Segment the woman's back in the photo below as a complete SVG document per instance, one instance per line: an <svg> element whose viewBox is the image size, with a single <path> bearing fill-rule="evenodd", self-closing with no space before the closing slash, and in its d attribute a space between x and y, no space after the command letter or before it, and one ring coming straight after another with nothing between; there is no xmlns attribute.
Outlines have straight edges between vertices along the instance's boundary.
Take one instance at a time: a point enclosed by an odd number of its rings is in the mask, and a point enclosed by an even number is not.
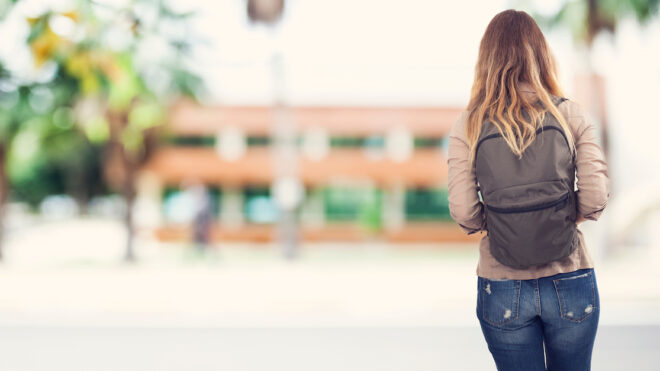
<svg viewBox="0 0 660 371"><path fill-rule="evenodd" d="M610 194L606 162L597 140L596 130L579 105L569 100L552 100L563 96L557 82L556 69L543 35L533 19L527 13L510 10L496 15L488 26L481 43L470 100L466 112L459 117L450 131L448 158L449 206L452 217L468 234L487 231L479 246L477 316L490 351L499 370L589 370L600 310L600 304L593 263L577 224L586 219L597 220L606 205Z"/></svg>
<svg viewBox="0 0 660 371"><path fill-rule="evenodd" d="M609 199L609 183L605 158L599 147L596 127L586 118L586 114L580 105L568 99L557 107L566 120L575 140L577 180L577 212L589 220L597 220ZM463 113L455 122L450 133L448 164L449 178L449 204L452 217L467 233L485 232L485 216L478 195L478 187L475 172L468 166L470 151L465 129L467 113ZM477 271L478 276L496 279L532 279L571 271L582 268L593 268L593 262L586 247L582 233L578 229L578 246L572 254L561 260L523 270L516 269L503 265L492 256L488 237L481 238L479 249L480 253ZM524 83L521 89L530 96L536 95Z"/></svg>

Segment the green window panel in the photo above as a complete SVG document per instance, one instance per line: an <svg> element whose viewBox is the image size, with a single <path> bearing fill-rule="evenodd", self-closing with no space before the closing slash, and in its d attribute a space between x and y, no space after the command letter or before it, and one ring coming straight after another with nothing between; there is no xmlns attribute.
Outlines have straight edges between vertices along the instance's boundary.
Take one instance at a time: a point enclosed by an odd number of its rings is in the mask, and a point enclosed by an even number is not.
<svg viewBox="0 0 660 371"><path fill-rule="evenodd" d="M414 142L414 147L417 148L436 148L443 147L444 143L444 138L442 137L415 137Z"/></svg>
<svg viewBox="0 0 660 371"><path fill-rule="evenodd" d="M166 142L171 145L183 147L211 147L215 146L216 142L216 138L213 136L184 136L182 137L170 137L166 139Z"/></svg>
<svg viewBox="0 0 660 371"><path fill-rule="evenodd" d="M333 148L363 148L367 147L376 148L383 148L385 140L382 136L360 137L336 137L330 137L330 146ZM168 137L165 142L175 146L188 147L213 147L216 143L216 138L213 136L183 136L181 137ZM415 148L433 148L445 146L446 142L445 138L441 137L415 137L414 142ZM268 146L272 144L272 138L268 136L248 136L246 139L248 147L259 146ZM300 144L302 138L296 137L296 143Z"/></svg>
<svg viewBox="0 0 660 371"><path fill-rule="evenodd" d="M356 137L330 137L330 146L334 148L354 148L358 147L358 148L363 146L365 141L364 138Z"/></svg>
<svg viewBox="0 0 660 371"><path fill-rule="evenodd" d="M414 221L435 220L446 220L451 219L448 203L448 193L447 189L438 189L417 188L406 190L405 199L405 210L406 220Z"/></svg>
<svg viewBox="0 0 660 371"><path fill-rule="evenodd" d="M346 137L334 136L329 138L331 148L364 148L368 147L375 148L382 148L384 145L384 138L381 136L357 137Z"/></svg>
<svg viewBox="0 0 660 371"><path fill-rule="evenodd" d="M355 222L370 230L379 230L382 225L382 193L380 189L358 188L333 188L324 189L323 194L326 220L330 222Z"/></svg>
<svg viewBox="0 0 660 371"><path fill-rule="evenodd" d="M171 186L167 186L163 189L162 194L162 200L160 200L164 202L167 200L177 193L180 192L180 188L178 187Z"/></svg>
<svg viewBox="0 0 660 371"><path fill-rule="evenodd" d="M256 146L267 146L271 145L272 141L270 137L266 136L248 136L246 140L247 140L247 144L249 147Z"/></svg>
<svg viewBox="0 0 660 371"><path fill-rule="evenodd" d="M170 137L166 138L166 143L176 146L185 147L212 147L216 145L216 136L181 136L179 137ZM246 141L248 146L269 146L272 142L270 137L266 136L247 136Z"/></svg>
<svg viewBox="0 0 660 371"><path fill-rule="evenodd" d="M271 196L269 187L265 186L249 186L243 189L244 205L244 214L247 221L252 223L263 224L275 223L279 215L279 212L274 200Z"/></svg>
<svg viewBox="0 0 660 371"><path fill-rule="evenodd" d="M162 193L162 209L165 220L172 222L179 223L189 220L194 212L191 208L191 200L184 190L177 186L167 186ZM221 204L222 190L215 186L207 186L207 192L212 212L215 217L219 216Z"/></svg>
<svg viewBox="0 0 660 371"><path fill-rule="evenodd" d="M222 191L219 187L215 186L208 188L208 192L210 200L212 207L212 211L215 216L219 216L221 208L222 198Z"/></svg>

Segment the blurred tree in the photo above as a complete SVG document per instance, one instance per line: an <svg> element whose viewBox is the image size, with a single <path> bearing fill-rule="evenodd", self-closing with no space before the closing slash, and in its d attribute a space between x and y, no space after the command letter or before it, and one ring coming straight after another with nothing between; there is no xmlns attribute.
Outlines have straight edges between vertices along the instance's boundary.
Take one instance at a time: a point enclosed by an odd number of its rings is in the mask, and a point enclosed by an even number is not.
<svg viewBox="0 0 660 371"><path fill-rule="evenodd" d="M104 190L99 178L100 146L90 143L86 136L74 126L72 110L69 105L70 97L74 90L71 84L59 82L55 84L33 84L19 88L19 105L13 105L12 110L8 111L10 120L14 122L13 137L8 156L7 171L13 195L18 200L26 202L35 207L47 196L54 194L69 194L75 198L79 206L84 210L90 197Z"/></svg>
<svg viewBox="0 0 660 371"><path fill-rule="evenodd" d="M126 261L134 260L133 242L134 238L133 212L136 193L135 186L138 169L147 160L156 141L156 128L165 121L165 111L170 103L185 96L195 99L202 87L202 81L184 64L191 47L188 21L193 13L176 13L161 0L134 0L121 7L114 7L111 3L81 2L74 11L59 13L50 11L29 20L31 32L27 40L37 67L54 62L61 80L52 80L53 86L70 79L75 82L76 90L69 96L75 121L90 142L104 145L104 173L108 184L122 194L126 202L124 220L127 230Z"/></svg>
<svg viewBox="0 0 660 371"><path fill-rule="evenodd" d="M582 92L577 94L596 119L599 125L602 147L609 164L611 161L611 156L607 114L607 107L605 89L605 79L594 70L592 64L592 52L594 41L598 35L605 32L614 33L620 21L626 18L634 17L641 24L645 24L658 13L660 0L573 0L564 2L560 8L555 13L548 16L536 15L535 18L543 25L551 27L560 25L568 28L572 34L577 45L585 53L586 69L584 74L576 76L576 87ZM603 233L602 251L609 252L612 248L611 239ZM601 223L600 228L604 231L608 228ZM610 177L613 172L610 168Z"/></svg>
<svg viewBox="0 0 660 371"><path fill-rule="evenodd" d="M19 122L18 118L23 115L25 104L25 89L21 89L12 84L9 72L0 63L0 83L3 87L0 91L0 260L3 255L2 245L4 234L4 222L5 206L9 196L10 188L7 167L9 151L12 143L18 131Z"/></svg>
<svg viewBox="0 0 660 371"><path fill-rule="evenodd" d="M602 90L602 86L595 86L601 80L591 68L591 50L596 36L603 32L615 32L618 22L627 17L634 16L638 22L644 24L658 13L660 0L566 0L556 13L549 15L543 15L535 14L535 18L543 25L551 27L559 25L566 27L571 31L577 45L585 49L589 72L587 77L590 91L594 92ZM609 155L609 145L604 102L598 102L604 107L596 107L597 111L602 111L599 118L601 122L601 136L605 153Z"/></svg>
<svg viewBox="0 0 660 371"><path fill-rule="evenodd" d="M10 147L17 131L17 122L13 119L10 113L12 105L19 102L20 94L12 82L11 73L7 70L2 62L0 62L0 261L3 257L4 223L5 206L9 196L10 188L10 184L7 172L7 162ZM16 0L0 0L0 21L4 19L11 9Z"/></svg>
<svg viewBox="0 0 660 371"><path fill-rule="evenodd" d="M13 75L0 63L0 259L2 259L2 246L4 227L3 219L5 206L12 194L18 199L35 206L48 195L66 193L74 196L82 207L95 190L101 190L101 185L96 176L99 160L98 147L91 144L81 132L74 127L70 104L75 88L71 81L63 81L60 75L47 84L23 81Z"/></svg>
<svg viewBox="0 0 660 371"><path fill-rule="evenodd" d="M557 25L568 26L579 45L583 44L590 48L596 36L602 32L614 32L618 23L622 19L631 15L635 16L640 23L646 22L657 13L660 0L574 0L565 2L555 14L548 16L539 16L545 24L552 26Z"/></svg>

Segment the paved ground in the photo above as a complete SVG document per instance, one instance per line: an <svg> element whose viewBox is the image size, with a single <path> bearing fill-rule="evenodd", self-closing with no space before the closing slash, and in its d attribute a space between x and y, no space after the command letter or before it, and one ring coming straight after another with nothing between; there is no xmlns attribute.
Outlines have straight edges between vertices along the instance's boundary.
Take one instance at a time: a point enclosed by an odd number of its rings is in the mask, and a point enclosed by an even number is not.
<svg viewBox="0 0 660 371"><path fill-rule="evenodd" d="M86 370L306 370L494 370L474 314L477 252L474 246L405 245L394 248L377 242L357 244L321 244L305 246L296 261L284 261L277 246L225 245L202 256L182 246L166 246L141 240L138 246L139 262L132 265L121 264L123 232L117 223L100 220L76 220L38 224L11 233L5 262L0 266L0 371L64 370L69 371ZM594 356L594 370L656 370L657 346L660 342L660 260L658 248L632 248L622 254L598 261L596 270L601 296L601 326Z"/></svg>
<svg viewBox="0 0 660 371"><path fill-rule="evenodd" d="M306 328L302 329L280 328L82 328L60 327L0 327L0 371L105 371L186 370L259 371L263 370L310 371L357 371L496 370L478 328L436 328ZM660 341L660 327L602 327L599 332L592 368L599 371L617 371L626 370L645 371L658 370L657 345Z"/></svg>

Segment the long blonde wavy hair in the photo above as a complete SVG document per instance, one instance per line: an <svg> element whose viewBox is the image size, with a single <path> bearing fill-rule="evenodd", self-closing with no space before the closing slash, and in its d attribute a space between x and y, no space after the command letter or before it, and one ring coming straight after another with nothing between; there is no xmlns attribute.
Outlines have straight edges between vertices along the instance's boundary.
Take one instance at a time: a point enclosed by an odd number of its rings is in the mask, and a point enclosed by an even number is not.
<svg viewBox="0 0 660 371"><path fill-rule="evenodd" d="M565 133L572 151L574 150L573 136L564 118L552 101L551 95L558 96L563 95L557 80L556 65L542 32L532 17L523 11L507 10L496 15L489 24L481 41L468 110L466 133L471 150L470 157L470 165L474 164L476 145L484 123L486 119L495 125L513 153L520 157L535 138L537 129L541 126L547 111L558 120ZM526 100L521 91L520 83L526 83L537 93L538 101Z"/></svg>

